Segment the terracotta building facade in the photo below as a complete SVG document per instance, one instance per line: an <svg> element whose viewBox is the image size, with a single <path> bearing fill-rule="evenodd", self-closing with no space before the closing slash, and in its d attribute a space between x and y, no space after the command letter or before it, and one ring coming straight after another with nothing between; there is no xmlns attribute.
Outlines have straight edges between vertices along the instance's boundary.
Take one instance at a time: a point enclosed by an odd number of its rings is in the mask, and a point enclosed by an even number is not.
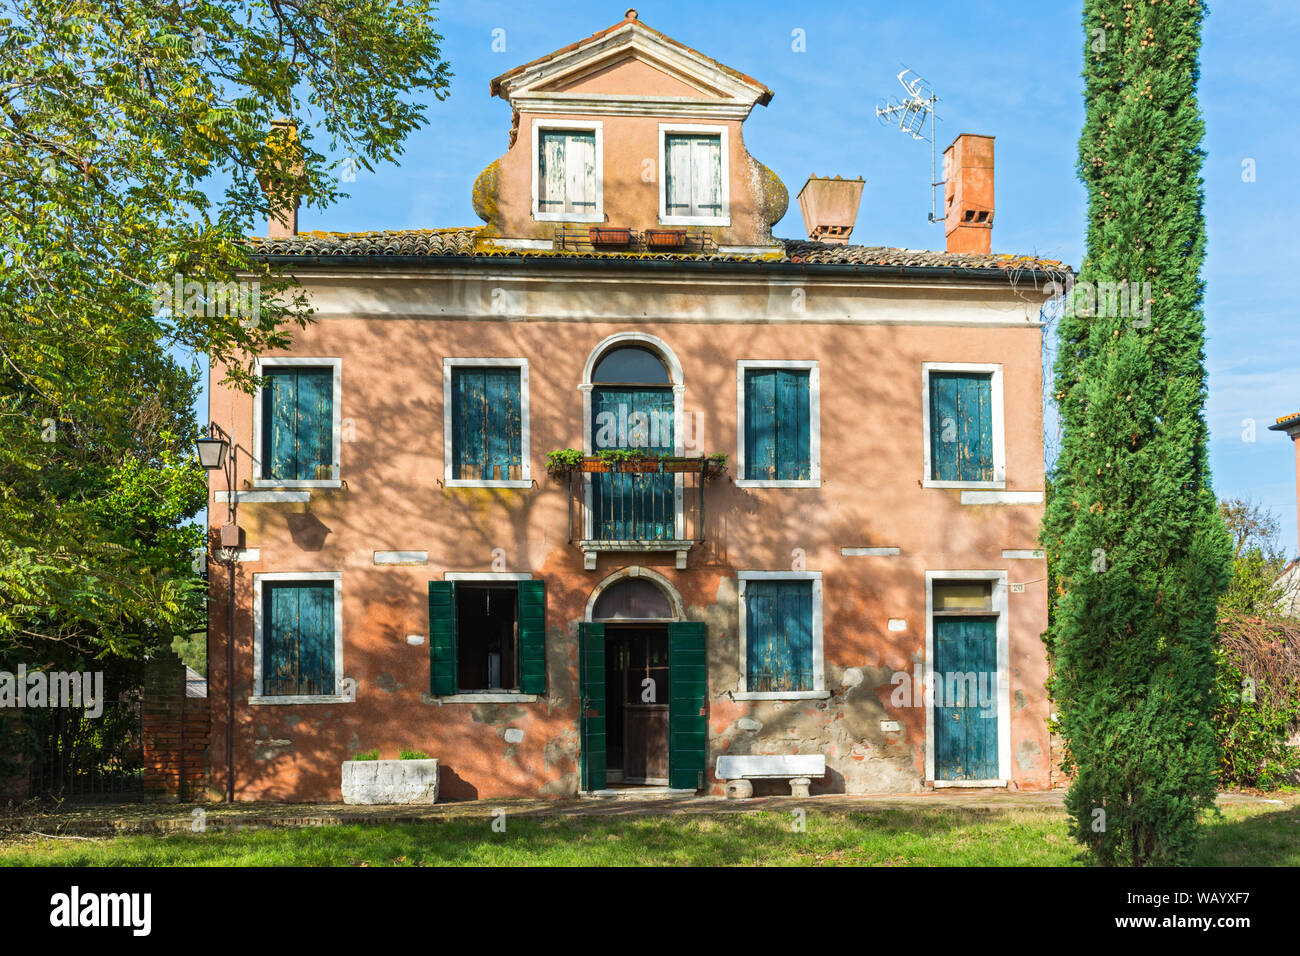
<svg viewBox="0 0 1300 956"><path fill-rule="evenodd" d="M439 799L610 794L633 788L720 795L719 756L821 755L826 766L811 792L903 792L943 786L1049 787L1045 563L1035 541L1044 498L1040 309L1057 263L991 254L993 139L963 136L949 153L947 203L947 250L928 252L848 244L862 181L811 178L799 198L810 240L772 237L790 202L785 185L745 148L743 122L773 95L763 84L649 28L630 11L621 23L493 80L491 92L511 104L510 147L471 184L481 227L365 233L298 233L292 213L275 222L258 251L294 271L317 312L289 349L258 358L265 384L256 396L228 388L212 368L211 417L231 439L233 471L211 473L211 535L234 561L211 564L210 680L212 780L241 800L339 800L341 763L364 751L421 751L439 760Z"/></svg>

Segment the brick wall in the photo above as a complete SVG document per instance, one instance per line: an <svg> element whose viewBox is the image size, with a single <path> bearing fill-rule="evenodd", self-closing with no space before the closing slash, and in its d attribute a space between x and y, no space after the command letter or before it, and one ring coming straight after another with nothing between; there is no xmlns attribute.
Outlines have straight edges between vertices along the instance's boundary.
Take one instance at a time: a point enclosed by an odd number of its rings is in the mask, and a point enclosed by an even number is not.
<svg viewBox="0 0 1300 956"><path fill-rule="evenodd" d="M186 698L186 668L173 653L167 652L149 663L145 672L142 720L143 750L143 790L145 799L161 802L206 800L209 775L210 714L208 698Z"/></svg>

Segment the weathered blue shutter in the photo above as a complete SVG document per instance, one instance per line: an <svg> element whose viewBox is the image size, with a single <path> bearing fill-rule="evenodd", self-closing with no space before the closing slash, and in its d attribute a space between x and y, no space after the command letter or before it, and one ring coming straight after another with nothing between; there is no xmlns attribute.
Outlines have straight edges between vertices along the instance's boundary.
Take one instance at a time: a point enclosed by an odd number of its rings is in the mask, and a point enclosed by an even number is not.
<svg viewBox="0 0 1300 956"><path fill-rule="evenodd" d="M812 587L809 581L746 581L746 688L750 691L772 692L812 690Z"/></svg>
<svg viewBox="0 0 1300 956"><path fill-rule="evenodd" d="M298 479L329 479L333 477L333 375L331 369L304 369L297 372L297 413L296 434Z"/></svg>
<svg viewBox="0 0 1300 956"><path fill-rule="evenodd" d="M319 695L336 693L334 666L334 590L332 584L297 587L299 621L298 642L300 667L297 693Z"/></svg>
<svg viewBox="0 0 1300 956"><path fill-rule="evenodd" d="M607 713L605 675L605 627L603 623L585 622L579 624L580 710L580 731L581 737L580 766L581 786L584 791L604 790L607 786L606 717Z"/></svg>
<svg viewBox="0 0 1300 956"><path fill-rule="evenodd" d="M929 379L931 404L930 417L932 477L938 480L969 481L993 481L992 400L991 375L950 372L932 372Z"/></svg>
<svg viewBox="0 0 1300 956"><path fill-rule="evenodd" d="M436 696L456 694L456 623L454 582L440 581L429 581L430 694Z"/></svg>
<svg viewBox="0 0 1300 956"><path fill-rule="evenodd" d="M453 449L453 474L457 479L488 480L519 478L522 474L522 427L521 373L518 368L458 368L453 370L453 405L452 409Z"/></svg>
<svg viewBox="0 0 1300 956"><path fill-rule="evenodd" d="M746 445L745 478L767 480L776 478L776 380L772 371L747 369L745 373L746 396L745 421L745 439Z"/></svg>
<svg viewBox="0 0 1300 956"><path fill-rule="evenodd" d="M263 460L263 473L268 479L291 480L297 477L297 376L291 372L276 371L269 374L263 396L264 437Z"/></svg>
<svg viewBox="0 0 1300 956"><path fill-rule="evenodd" d="M777 369L776 374L776 478L783 480L806 480L810 478L810 378L808 370Z"/></svg>
<svg viewBox="0 0 1300 956"><path fill-rule="evenodd" d="M484 370L475 368L454 368L453 373L453 472L456 479L481 480L486 477L486 399Z"/></svg>
<svg viewBox="0 0 1300 956"><path fill-rule="evenodd" d="M546 693L545 604L545 582L537 580L518 581L518 649L520 689L522 693L542 695Z"/></svg>
<svg viewBox="0 0 1300 956"><path fill-rule="evenodd" d="M673 789L696 790L702 786L707 757L707 712L706 625L702 622L674 622L669 624L669 784Z"/></svg>
<svg viewBox="0 0 1300 956"><path fill-rule="evenodd" d="M267 695L280 695L293 693L297 681L296 668L299 601L296 588L271 585L264 596L265 632L263 636L263 693Z"/></svg>

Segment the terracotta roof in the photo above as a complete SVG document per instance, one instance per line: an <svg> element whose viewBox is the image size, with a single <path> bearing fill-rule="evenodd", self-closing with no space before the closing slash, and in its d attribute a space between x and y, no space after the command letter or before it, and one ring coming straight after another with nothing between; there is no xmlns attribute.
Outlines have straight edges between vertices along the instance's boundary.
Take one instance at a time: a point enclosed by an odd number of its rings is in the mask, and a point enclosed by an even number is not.
<svg viewBox="0 0 1300 956"><path fill-rule="evenodd" d="M1297 412L1277 418L1274 424L1269 426L1270 430L1285 430L1300 426L1300 412Z"/></svg>
<svg viewBox="0 0 1300 956"><path fill-rule="evenodd" d="M773 95L772 91L755 79L720 62L672 38L640 21L635 10L629 9L624 20L573 43L511 69L490 81L490 95L501 96L500 85L502 81L519 74L538 64L561 57L633 23L669 44L702 58L720 70L761 91L758 103L765 106L769 103Z"/></svg>
<svg viewBox="0 0 1300 956"><path fill-rule="evenodd" d="M378 256L415 256L483 258L530 258L586 260L646 260L736 262L778 262L819 265L874 266L904 269L950 269L968 271L1036 272L1060 274L1070 270L1063 262L1030 256L979 255L885 247L823 243L805 240L777 240L771 252L758 254L718 252L699 254L633 251L582 251L567 249L520 250L494 246L489 238L479 236L483 227L460 227L438 229L359 232L305 232L286 238L253 237L251 241L258 256L285 256L309 259Z"/></svg>

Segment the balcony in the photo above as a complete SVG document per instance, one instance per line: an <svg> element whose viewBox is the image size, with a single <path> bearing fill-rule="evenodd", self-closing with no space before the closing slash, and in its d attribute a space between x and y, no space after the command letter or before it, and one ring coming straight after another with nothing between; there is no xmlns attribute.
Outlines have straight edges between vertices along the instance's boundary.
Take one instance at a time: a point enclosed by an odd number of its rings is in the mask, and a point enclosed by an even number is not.
<svg viewBox="0 0 1300 956"><path fill-rule="evenodd" d="M705 486L725 472L725 457L687 457L626 454L583 456L575 452L553 452L547 463L552 476L568 483L569 519L569 540L583 551L585 568L592 571L601 552L675 552L676 568L685 569L689 549L704 540Z"/></svg>

